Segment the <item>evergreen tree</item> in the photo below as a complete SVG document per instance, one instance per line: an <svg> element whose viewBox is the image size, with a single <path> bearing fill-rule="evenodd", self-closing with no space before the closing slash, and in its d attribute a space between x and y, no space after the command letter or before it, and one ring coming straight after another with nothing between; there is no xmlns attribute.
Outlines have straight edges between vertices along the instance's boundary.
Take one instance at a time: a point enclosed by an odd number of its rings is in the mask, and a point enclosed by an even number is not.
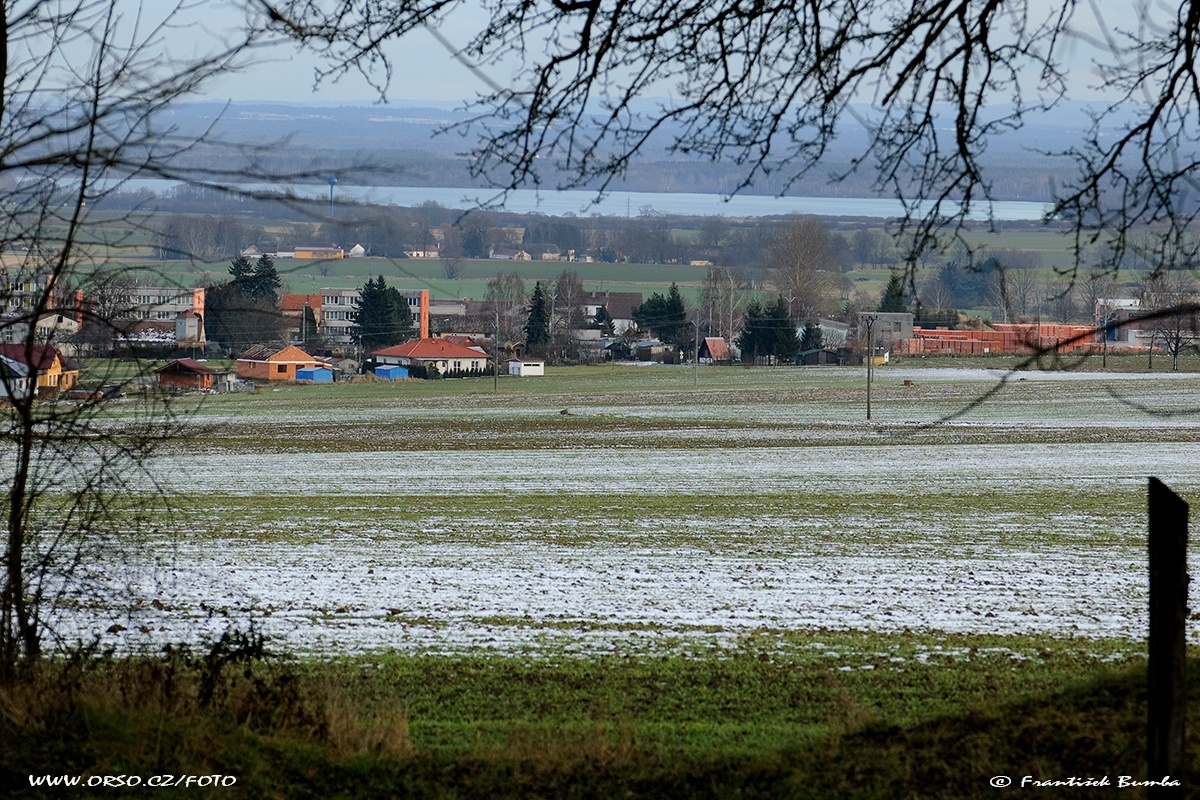
<svg viewBox="0 0 1200 800"><path fill-rule="evenodd" d="M877 311L887 313L903 313L908 311L904 298L904 284L900 273L893 271L882 296Z"/></svg>
<svg viewBox="0 0 1200 800"><path fill-rule="evenodd" d="M253 303L262 303L277 306L279 302L279 298L282 282L269 255L262 254L255 264L252 271L245 280L246 286L244 293Z"/></svg>
<svg viewBox="0 0 1200 800"><path fill-rule="evenodd" d="M392 346L412 338L414 331L412 314L406 298L395 288L386 286L385 278L381 275L374 279L370 279L360 290L360 299L353 318L354 324L351 328L351 337L367 353Z"/></svg>
<svg viewBox="0 0 1200 800"><path fill-rule="evenodd" d="M543 284L540 280L536 285L530 301L528 318L524 329L526 338L526 351L533 355L545 355L550 337L550 316L549 299Z"/></svg>
<svg viewBox="0 0 1200 800"><path fill-rule="evenodd" d="M594 316L594 323L595 328L601 331L604 336L612 336L614 322L606 307L601 305Z"/></svg>
<svg viewBox="0 0 1200 800"><path fill-rule="evenodd" d="M737 343L745 358L751 360L772 356L783 359L791 359L800 349L800 341L790 317L786 300L781 295L773 304L764 307L759 301L752 301L747 308L742 331L738 336Z"/></svg>
<svg viewBox="0 0 1200 800"><path fill-rule="evenodd" d="M228 270L235 284L244 281L250 277L253 272L253 267L249 260L243 255L240 255L233 260Z"/></svg>
<svg viewBox="0 0 1200 800"><path fill-rule="evenodd" d="M691 339L685 304L676 284L673 282L666 297L658 293L654 293L631 313L638 327L651 330L661 341L683 347L690 343Z"/></svg>
<svg viewBox="0 0 1200 800"><path fill-rule="evenodd" d="M770 354L783 359L792 359L800 349L800 340L797 334L795 325L791 318L787 301L780 295L774 303L766 309L766 322L770 337Z"/></svg>
<svg viewBox="0 0 1200 800"><path fill-rule="evenodd" d="M812 321L808 321L805 325L801 334L799 348L801 352L821 349L823 344L823 333L819 325Z"/></svg>

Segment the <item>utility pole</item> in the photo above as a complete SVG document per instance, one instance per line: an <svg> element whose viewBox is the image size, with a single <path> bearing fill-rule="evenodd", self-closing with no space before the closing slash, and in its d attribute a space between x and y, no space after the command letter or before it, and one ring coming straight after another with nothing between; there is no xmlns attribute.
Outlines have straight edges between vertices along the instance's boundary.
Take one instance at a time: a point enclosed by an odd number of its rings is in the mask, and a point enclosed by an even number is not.
<svg viewBox="0 0 1200 800"><path fill-rule="evenodd" d="M331 176L328 180L330 191L330 206L329 208L331 218L334 210L334 187L337 182L336 176Z"/></svg>
<svg viewBox="0 0 1200 800"><path fill-rule="evenodd" d="M694 386L698 386L698 354L699 338L698 334L699 330L698 320L692 319L691 321L694 327L694 349L693 368Z"/></svg>
<svg viewBox="0 0 1200 800"><path fill-rule="evenodd" d="M861 317L867 328L867 382L866 405L866 418L869 422L872 417L872 408L871 401L873 376L874 356L874 328L877 318L874 314Z"/></svg>
<svg viewBox="0 0 1200 800"><path fill-rule="evenodd" d="M500 351L499 338L499 318L498 307L494 309L495 313L494 330L494 342L493 346L494 354L494 367L493 371L494 383L493 392L498 394L498 368Z"/></svg>

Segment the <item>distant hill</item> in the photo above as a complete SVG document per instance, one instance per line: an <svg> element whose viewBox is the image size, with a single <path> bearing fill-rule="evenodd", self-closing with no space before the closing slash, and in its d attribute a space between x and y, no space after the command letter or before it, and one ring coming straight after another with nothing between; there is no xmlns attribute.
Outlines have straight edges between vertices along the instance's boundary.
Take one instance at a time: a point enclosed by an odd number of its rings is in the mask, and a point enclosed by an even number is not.
<svg viewBox="0 0 1200 800"><path fill-rule="evenodd" d="M205 134L226 142L254 143L262 149L244 154L260 168L279 176L308 175L315 184L325 179L320 175L333 174L344 184L467 187L484 185L469 174L469 153L475 140L463 127L470 115L454 104L407 103L367 106L321 104L309 106L279 103L198 103L177 105L169 120L183 136ZM1041 151L1060 150L1083 139L1087 119L1080 104L1065 104L1029 122L1023 130L989 141L986 158L993 166L993 189L1000 200L1048 201L1056 184L1068 181L1072 172L1066 160L1048 158ZM652 146L625 179L611 188L633 191L727 193L735 188L745 173L738 165L669 157ZM787 193L820 196L869 196L875 194L873 174L859 172L838 183L829 183L829 176L845 172L854 157L860 155L867 139L864 130L846 130L812 174L789 189ZM782 171L764 177L743 192L750 194L780 194L788 176ZM215 157L211 147L200 147L189 156L189 166L201 169ZM220 163L231 166L229 153L223 149ZM659 138L665 143L668 129Z"/></svg>

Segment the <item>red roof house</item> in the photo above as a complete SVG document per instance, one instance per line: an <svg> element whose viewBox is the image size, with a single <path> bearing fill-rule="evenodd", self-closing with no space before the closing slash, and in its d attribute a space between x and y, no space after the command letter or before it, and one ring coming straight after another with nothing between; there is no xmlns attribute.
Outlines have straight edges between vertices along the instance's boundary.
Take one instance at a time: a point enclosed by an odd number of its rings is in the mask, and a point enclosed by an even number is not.
<svg viewBox="0 0 1200 800"><path fill-rule="evenodd" d="M440 374L477 373L482 372L486 369L489 358L486 352L476 347L470 347L441 338L424 338L413 340L372 353L377 364L394 364L407 366L434 367Z"/></svg>

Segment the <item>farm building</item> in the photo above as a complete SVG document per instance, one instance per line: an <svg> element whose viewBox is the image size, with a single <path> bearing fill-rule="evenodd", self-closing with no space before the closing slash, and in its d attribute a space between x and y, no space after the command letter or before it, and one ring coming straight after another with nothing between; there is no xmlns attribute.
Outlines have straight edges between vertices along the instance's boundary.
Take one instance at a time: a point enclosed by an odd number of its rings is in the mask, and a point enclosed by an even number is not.
<svg viewBox="0 0 1200 800"><path fill-rule="evenodd" d="M296 370L308 367L321 367L326 366L318 359L309 355L295 346L265 345L255 345L237 357L237 375L240 379L271 381L281 380L290 381L296 380Z"/></svg>
<svg viewBox="0 0 1200 800"><path fill-rule="evenodd" d="M336 245L330 244L323 244L319 245L315 245L295 246L294 251L294 259L315 259L319 260L334 259L341 259L345 258L345 254L342 248Z"/></svg>
<svg viewBox="0 0 1200 800"><path fill-rule="evenodd" d="M302 367L296 369L296 378L297 382L323 383L334 383L333 372L328 366L322 365L323 366Z"/></svg>
<svg viewBox="0 0 1200 800"><path fill-rule="evenodd" d="M325 383L333 383L333 371L327 366L321 366L305 367L297 368L296 373L296 378L297 382Z"/></svg>
<svg viewBox="0 0 1200 800"><path fill-rule="evenodd" d="M533 376L545 376L545 363L543 359L530 358L518 359L514 358L507 361L509 375L522 377Z"/></svg>
<svg viewBox="0 0 1200 800"><path fill-rule="evenodd" d="M208 390L213 388L216 374L212 369L201 363L189 358L182 358L154 370L159 386L183 390Z"/></svg>
<svg viewBox="0 0 1200 800"><path fill-rule="evenodd" d="M485 371L489 358L487 353L474 347L469 347L440 338L423 338L413 340L375 352L373 356L377 364L386 365L415 366L433 370L442 375L477 374Z"/></svg>
<svg viewBox="0 0 1200 800"><path fill-rule="evenodd" d="M392 364L378 366L374 369L374 373L377 377L388 380L397 380L404 379L409 377L408 367Z"/></svg>

